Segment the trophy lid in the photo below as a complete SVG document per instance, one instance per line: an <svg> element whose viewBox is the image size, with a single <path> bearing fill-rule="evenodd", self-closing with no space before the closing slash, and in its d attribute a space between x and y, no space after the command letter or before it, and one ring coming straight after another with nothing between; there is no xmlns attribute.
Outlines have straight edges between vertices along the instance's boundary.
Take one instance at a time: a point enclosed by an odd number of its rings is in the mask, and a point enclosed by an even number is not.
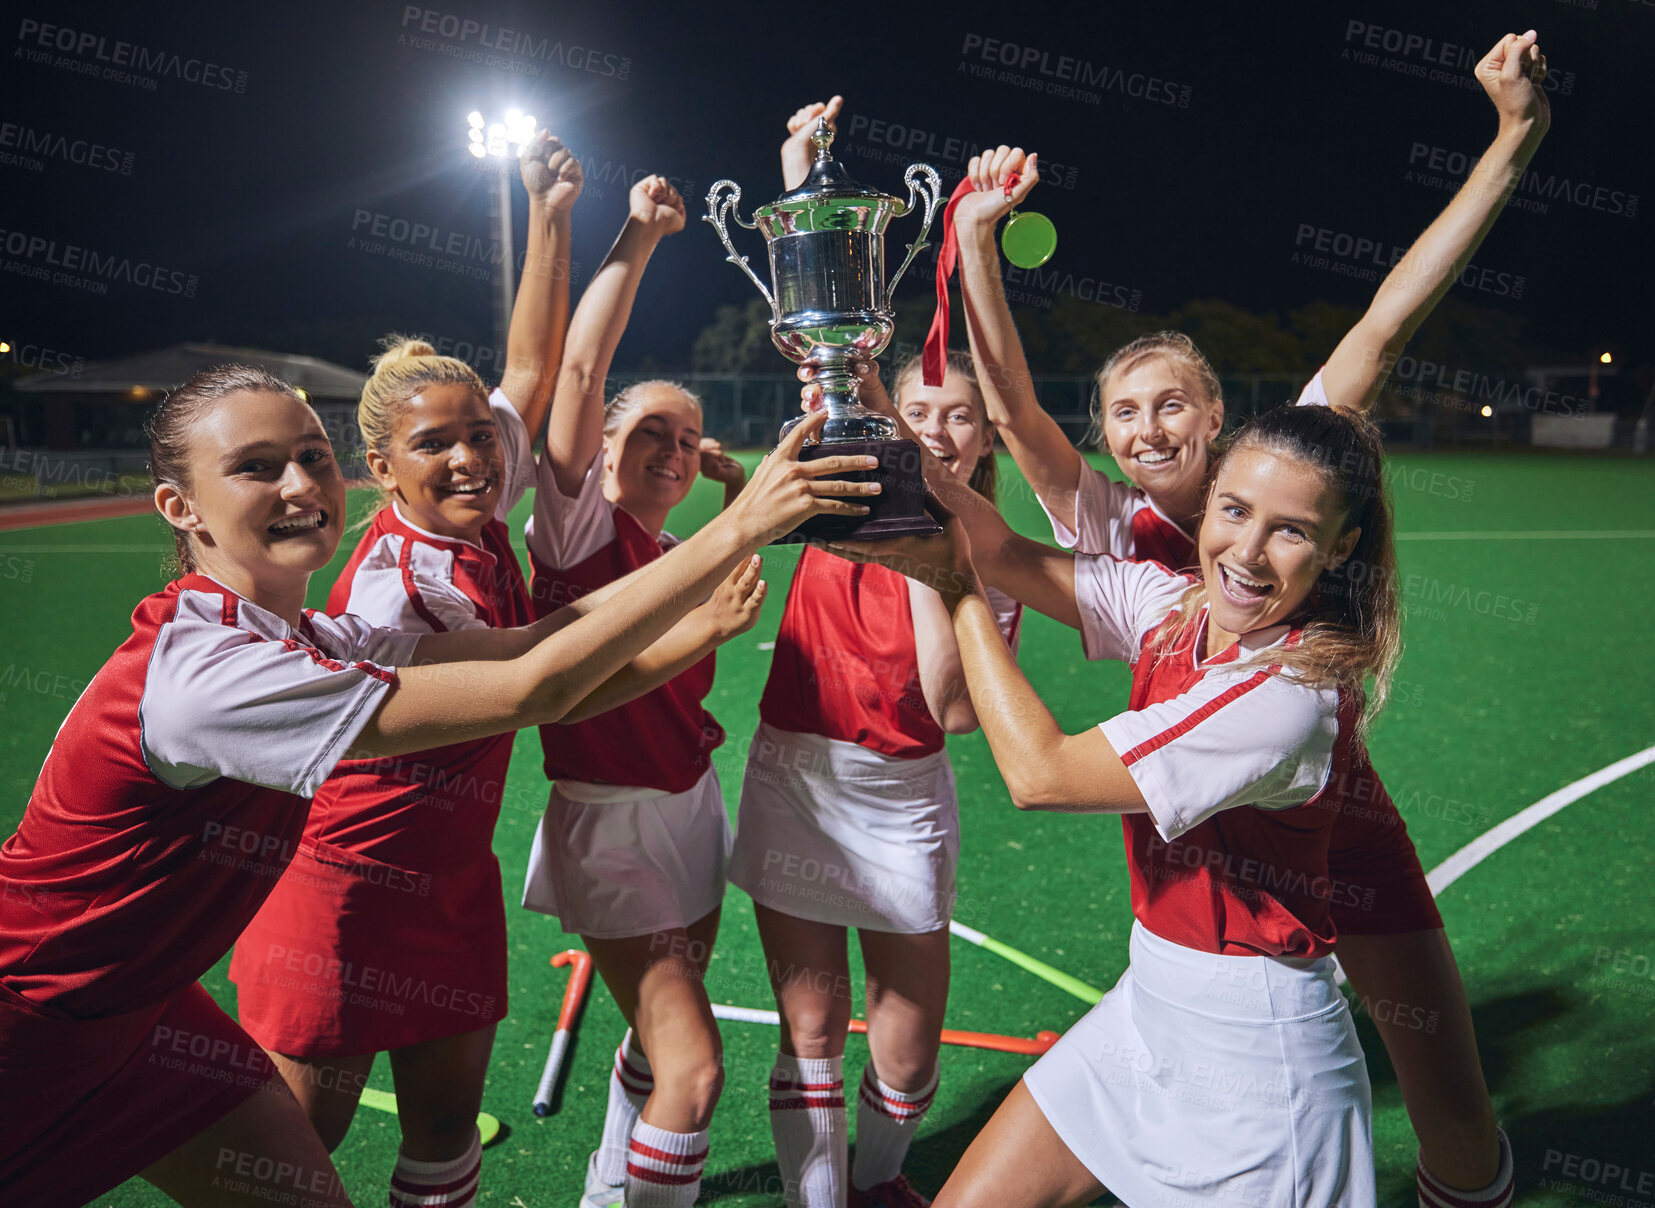
<svg viewBox="0 0 1655 1208"><path fill-rule="evenodd" d="M844 165L833 158L829 150L835 134L820 118L810 140L816 149L815 159L805 180L800 186L781 195L772 205L791 202L808 201L814 198L860 198L892 200L891 195L861 184L850 177ZM901 213L906 208L898 204L897 213Z"/></svg>

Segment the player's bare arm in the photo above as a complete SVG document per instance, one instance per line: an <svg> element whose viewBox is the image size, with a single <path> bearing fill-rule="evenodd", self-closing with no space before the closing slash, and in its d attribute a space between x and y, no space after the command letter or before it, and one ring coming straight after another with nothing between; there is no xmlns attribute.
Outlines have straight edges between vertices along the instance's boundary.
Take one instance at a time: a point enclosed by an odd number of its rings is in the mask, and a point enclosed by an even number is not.
<svg viewBox="0 0 1655 1208"><path fill-rule="evenodd" d="M569 313L571 212L584 184L580 162L551 132L542 130L521 150L520 173L529 197L528 237L522 273L508 330L505 368L500 387L524 421L532 445L540 439L561 362Z"/></svg>
<svg viewBox="0 0 1655 1208"><path fill-rule="evenodd" d="M561 719L567 724L587 720L648 693L690 669L727 640L749 630L756 622L768 588L761 576L762 560L755 555L738 563L707 602L693 610L660 639L576 705Z"/></svg>
<svg viewBox="0 0 1655 1208"><path fill-rule="evenodd" d="M997 223L1028 196L1039 180L1038 154L1005 145L971 158L967 172L977 185L977 191L961 199L955 211L962 296L969 344L988 416L1042 503L1072 530L1075 524L1075 491L1083 459L1053 418L1040 406L1004 290L995 231ZM1020 179L1008 192L1006 187L1014 173Z"/></svg>
<svg viewBox="0 0 1655 1208"><path fill-rule="evenodd" d="M880 562L931 586L952 618L961 663L972 705L1018 809L1111 813L1142 812L1148 808L1126 767L1097 727L1077 735L1066 735L1029 683L1005 641L989 602L980 587L972 539L957 516L947 516L943 534L873 543L847 543L831 546L835 553ZM1078 628L1078 609L1074 607L1073 560L1070 556L1070 605Z"/></svg>
<svg viewBox="0 0 1655 1208"><path fill-rule="evenodd" d="M1491 229L1550 125L1550 111L1544 88L1547 61L1540 52L1535 31L1504 36L1478 64L1474 73L1497 110L1499 125L1494 140L1453 200L1422 234L1381 285L1363 318L1342 340L1321 371L1329 402L1365 409L1372 405L1404 346L1461 273Z"/></svg>
<svg viewBox="0 0 1655 1208"><path fill-rule="evenodd" d="M628 220L580 300L571 319L548 424L545 454L550 459L559 492L574 499L603 439L605 382L613 356L628 323L635 297L649 259L661 239L684 228L684 201L663 176L647 176L630 189Z"/></svg>
<svg viewBox="0 0 1655 1208"><path fill-rule="evenodd" d="M971 696L985 736L1017 809L1076 813L1145 813L1148 807L1128 769L1097 726L1075 735L1065 733L1023 674L1001 637L986 596L978 592L959 599L954 609L955 628Z"/></svg>
<svg viewBox="0 0 1655 1208"><path fill-rule="evenodd" d="M614 595L515 658L502 662L465 661L407 667L357 744L367 757L404 753L485 736L509 728L555 722L713 593L719 582L760 545L792 529L812 514L862 516L868 509L855 498L877 492L877 484L833 480L830 475L871 468L874 459L863 456L824 457L804 464L798 461L799 449L825 423L825 415L798 424L763 462L736 503L685 542L652 563L628 591ZM459 640L488 641L480 636L446 634L423 637L415 655L428 646L439 651Z"/></svg>
<svg viewBox="0 0 1655 1208"><path fill-rule="evenodd" d="M950 616L939 593L918 581L909 579L908 589L921 687L928 709L946 734L970 733L979 727L966 687L963 667Z"/></svg>

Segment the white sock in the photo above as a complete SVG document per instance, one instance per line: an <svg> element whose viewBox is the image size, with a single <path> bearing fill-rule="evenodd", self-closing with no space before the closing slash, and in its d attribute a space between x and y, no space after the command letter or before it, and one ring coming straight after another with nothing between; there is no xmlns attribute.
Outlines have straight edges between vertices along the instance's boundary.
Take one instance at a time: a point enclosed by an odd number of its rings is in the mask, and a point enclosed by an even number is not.
<svg viewBox="0 0 1655 1208"><path fill-rule="evenodd" d="M856 1117L856 1154L851 1185L860 1190L867 1190L896 1178L900 1173L912 1139L933 1100L938 1082L936 1070L926 1085L916 1092L903 1093L883 1083L877 1076L871 1060L865 1068L859 1093Z"/></svg>
<svg viewBox="0 0 1655 1208"><path fill-rule="evenodd" d="M392 1175L389 1202L392 1208L466 1208L474 1203L480 1179L481 1139L474 1129L472 1141L466 1152L458 1158L445 1161L420 1161L409 1158L399 1148L397 1161Z"/></svg>
<svg viewBox="0 0 1655 1208"><path fill-rule="evenodd" d="M680 1133L659 1128L639 1120L630 1139L625 1180L625 1205L629 1208L690 1208L697 1197L708 1150L708 1132Z"/></svg>
<svg viewBox="0 0 1655 1208"><path fill-rule="evenodd" d="M847 1162L847 1125L840 1057L809 1059L779 1054L769 1084L771 1124L787 1208L840 1208L845 1199L845 1174Z"/></svg>
<svg viewBox="0 0 1655 1208"><path fill-rule="evenodd" d="M596 1164L596 1173L609 1186L620 1186L625 1182L628 1147L642 1109L655 1086L650 1061L635 1042L633 1031L629 1028L617 1052L609 1084L608 1106Z"/></svg>
<svg viewBox="0 0 1655 1208"><path fill-rule="evenodd" d="M1500 1147L1500 1165L1495 1179L1487 1186L1479 1190L1466 1191L1449 1188L1428 1171L1421 1160L1417 1163L1417 1194L1420 1208L1461 1208L1465 1205L1475 1205L1479 1208L1509 1208L1513 1200L1514 1184L1514 1163L1509 1141L1503 1130L1497 1130Z"/></svg>

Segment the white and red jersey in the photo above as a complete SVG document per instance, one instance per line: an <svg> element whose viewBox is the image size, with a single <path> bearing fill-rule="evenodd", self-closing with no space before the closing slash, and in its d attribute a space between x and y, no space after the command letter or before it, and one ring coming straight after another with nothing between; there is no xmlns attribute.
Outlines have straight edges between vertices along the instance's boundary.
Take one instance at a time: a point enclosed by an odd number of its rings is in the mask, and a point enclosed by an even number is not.
<svg viewBox="0 0 1655 1208"><path fill-rule="evenodd" d="M469 629L523 626L533 622L527 589L505 520L533 482L534 462L523 420L498 388L489 399L505 461L501 498L476 543L434 534L409 522L395 503L383 508L374 518L329 594L327 612L352 614L378 626L414 635ZM492 834L501 804L514 736L510 732L383 760L342 762L315 798L305 830L306 844L325 843L396 866L434 872L492 856Z"/></svg>
<svg viewBox="0 0 1655 1208"><path fill-rule="evenodd" d="M0 983L9 991L72 1017L108 1017L166 1000L200 977L223 956L266 897L296 850L311 799L376 710L418 638L372 627L357 618L306 612L298 629L200 574L190 574L141 602L133 615L133 632L83 691L55 738L17 833L0 846Z"/></svg>
<svg viewBox="0 0 1655 1208"><path fill-rule="evenodd" d="M926 704L921 684L907 578L878 564L854 563L809 546L800 557L787 600L760 709L761 720L776 728L854 743L891 757L915 759L944 749L944 733ZM1002 633L1014 652L1020 636L1021 605L990 588L989 597Z"/></svg>
<svg viewBox="0 0 1655 1208"><path fill-rule="evenodd" d="M1443 924L1404 822L1364 751L1344 771L1337 796L1327 795L1317 803L1336 817L1328 856L1334 879L1330 913L1343 934L1385 934L1439 929ZM1083 464L1076 502L1076 534L1048 512L1058 544L1084 552L1108 553L1120 558L1154 561L1175 569L1193 568L1197 560L1193 541L1153 507L1142 492ZM1297 405L1330 405L1320 369L1297 399Z"/></svg>
<svg viewBox="0 0 1655 1208"><path fill-rule="evenodd" d="M717 661L711 652L691 668L640 697L585 722L541 726L545 773L551 780L646 788L668 794L689 791L710 768L712 754L724 740L725 732L702 703L712 686ZM575 497L565 496L557 486L550 457L541 457L534 510L525 534L532 567L531 597L536 616L545 616L651 562L678 543L669 532L654 538L633 515L603 495L602 450L592 460Z"/></svg>
<svg viewBox="0 0 1655 1208"><path fill-rule="evenodd" d="M501 493L493 515L476 544L432 534L407 521L394 503L381 510L355 549L329 595L328 612L348 612L385 627L407 632L429 633L524 623L499 617L512 612L507 603L523 580L506 523L510 512L535 483L535 464L528 432L506 395L497 388L488 399L504 461Z"/></svg>
<svg viewBox="0 0 1655 1208"><path fill-rule="evenodd" d="M1154 561L1175 570L1188 570L1196 564L1194 538L1155 506L1144 491L1130 483L1116 482L1083 461L1075 499L1076 528L1070 529L1041 501L1052 526L1057 545L1084 553L1104 553L1126 559ZM1295 405L1330 405L1320 369L1302 391Z"/></svg>
<svg viewBox="0 0 1655 1208"><path fill-rule="evenodd" d="M1070 529L1042 502L1058 545L1081 553L1108 554L1118 558L1154 561L1175 570L1188 570L1196 565L1194 538L1157 508L1144 491L1130 483L1116 482L1082 460L1075 498L1076 528Z"/></svg>
<svg viewBox="0 0 1655 1208"><path fill-rule="evenodd" d="M1102 554L1076 557L1076 593L1087 657L1125 660L1134 666L1130 708L1099 727L1129 769L1149 811L1123 816L1135 916L1149 931L1186 947L1213 953L1316 957L1332 952L1335 936L1329 905L1337 890L1328 873L1328 845L1336 814L1318 804L1325 791L1337 795L1360 754L1352 739L1354 716L1335 689L1310 687L1263 665L1236 666L1264 649L1298 642L1299 632L1284 624L1246 635L1213 657L1202 657L1208 620L1204 609L1173 645L1157 650L1154 640L1193 581L1152 562L1129 562Z"/></svg>

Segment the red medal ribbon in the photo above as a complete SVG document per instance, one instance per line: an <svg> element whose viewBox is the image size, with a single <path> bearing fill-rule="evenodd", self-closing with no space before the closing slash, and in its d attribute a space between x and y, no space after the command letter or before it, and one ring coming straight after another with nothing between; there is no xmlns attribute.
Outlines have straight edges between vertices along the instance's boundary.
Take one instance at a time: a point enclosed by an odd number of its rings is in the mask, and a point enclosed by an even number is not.
<svg viewBox="0 0 1655 1208"><path fill-rule="evenodd" d="M922 352L923 384L929 387L942 386L944 378L951 316L948 289L948 282L954 271L958 256L958 243L953 213L961 199L976 190L972 180L966 175L955 188L945 208L942 223L942 245L939 253L936 274L937 307ZM1020 176L1014 172L1005 183L1005 195L1009 197Z"/></svg>

